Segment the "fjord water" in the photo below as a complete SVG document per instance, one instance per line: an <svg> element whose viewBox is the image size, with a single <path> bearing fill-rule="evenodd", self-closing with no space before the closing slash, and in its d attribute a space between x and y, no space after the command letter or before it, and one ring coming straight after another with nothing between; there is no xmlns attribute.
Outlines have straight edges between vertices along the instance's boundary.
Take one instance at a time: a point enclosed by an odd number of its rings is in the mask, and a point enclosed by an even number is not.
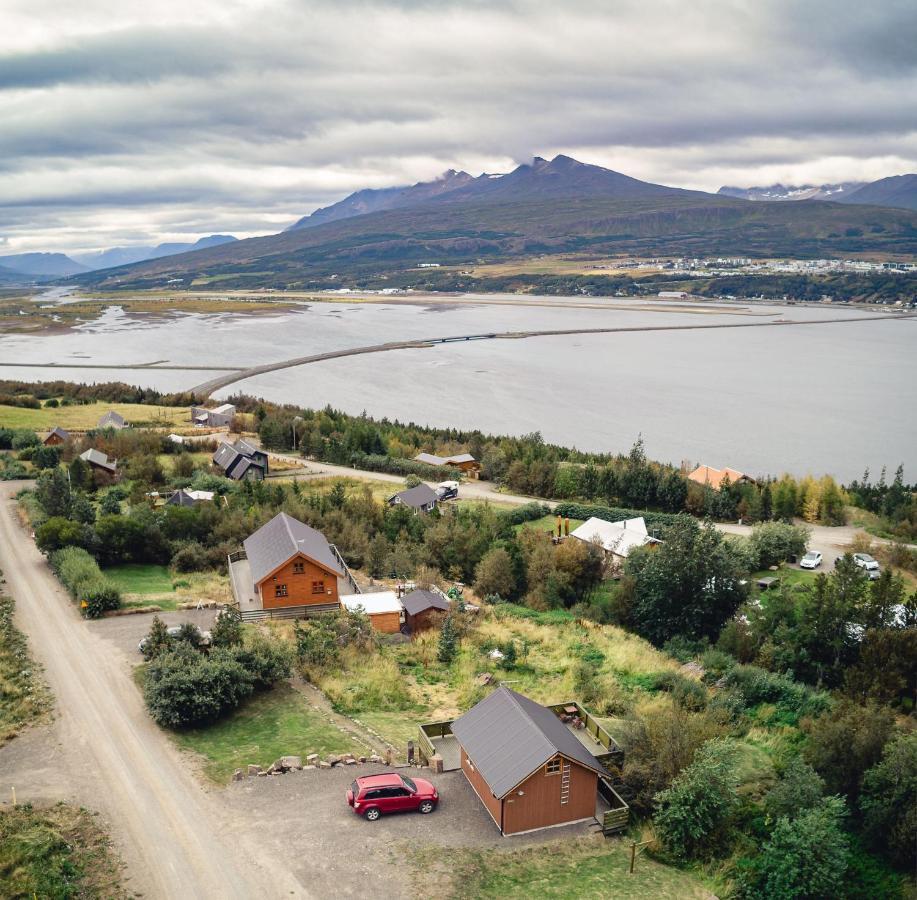
<svg viewBox="0 0 917 900"><path fill-rule="evenodd" d="M641 432L650 458L730 466L754 473L831 473L847 482L864 471L904 463L906 476L917 479L917 423L911 389L917 370L917 320L888 319L794 327L632 332L467 342L338 359L256 376L221 390L220 398L241 392L317 408L329 404L347 411L420 423L516 434L540 431L545 439L590 450L625 452ZM196 314L155 317L125 314L115 307L94 322L54 334L0 335L0 361L56 364L54 368L2 367L0 377L33 380L123 381L168 390L186 389L219 373L135 368L152 364L246 367L325 351L391 341L497 331L704 324L789 319L863 319L864 313L836 308L752 307L753 319L712 307L703 313L552 307L311 303L291 311L270 315ZM68 364L132 365L128 370L68 368Z"/></svg>

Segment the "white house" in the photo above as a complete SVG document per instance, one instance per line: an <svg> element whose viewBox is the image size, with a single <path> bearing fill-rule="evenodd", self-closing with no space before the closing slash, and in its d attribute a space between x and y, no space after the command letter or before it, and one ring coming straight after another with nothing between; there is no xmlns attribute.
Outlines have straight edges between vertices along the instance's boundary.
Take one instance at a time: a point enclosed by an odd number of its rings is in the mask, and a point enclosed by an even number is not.
<svg viewBox="0 0 917 900"><path fill-rule="evenodd" d="M643 517L634 518L612 523L596 517L591 517L571 532L569 536L588 543L598 543L602 548L606 556L612 556L624 560L634 548L650 544L660 543L657 539L649 535Z"/></svg>

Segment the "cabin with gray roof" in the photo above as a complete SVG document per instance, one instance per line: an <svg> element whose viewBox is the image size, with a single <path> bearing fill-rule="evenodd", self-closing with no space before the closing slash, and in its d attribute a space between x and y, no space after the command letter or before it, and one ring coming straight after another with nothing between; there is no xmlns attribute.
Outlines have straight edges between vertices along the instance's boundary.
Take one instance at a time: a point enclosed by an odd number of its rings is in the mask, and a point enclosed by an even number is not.
<svg viewBox="0 0 917 900"><path fill-rule="evenodd" d="M124 418L116 411L110 410L101 417L97 425L97 429L113 429L118 430L129 427Z"/></svg>
<svg viewBox="0 0 917 900"><path fill-rule="evenodd" d="M47 446L53 446L60 445L67 442L71 437L70 433L56 425L50 432L42 443Z"/></svg>
<svg viewBox="0 0 917 900"><path fill-rule="evenodd" d="M608 773L596 757L559 717L555 712L504 686L500 687L451 724L451 732L460 747L460 768L504 836L598 819L597 803L600 781L607 779Z"/></svg>
<svg viewBox="0 0 917 900"><path fill-rule="evenodd" d="M409 631L414 635L437 625L451 609L451 601L440 592L426 589L416 589L403 596L402 603L405 614L405 624Z"/></svg>
<svg viewBox="0 0 917 900"><path fill-rule="evenodd" d="M469 452L443 456L422 452L415 455L414 460L425 464L439 467L443 466L455 468L472 477L478 477L481 467L480 463Z"/></svg>
<svg viewBox="0 0 917 900"><path fill-rule="evenodd" d="M224 427L230 425L236 413L236 407L232 404L226 403L212 409L197 406L191 407L191 419L196 427Z"/></svg>
<svg viewBox="0 0 917 900"><path fill-rule="evenodd" d="M230 574L235 598L242 612L269 610L295 610L303 616L340 609L340 595L359 591L338 551L319 531L281 512L245 540L241 551L229 555Z"/></svg>
<svg viewBox="0 0 917 900"><path fill-rule="evenodd" d="M95 471L114 478L117 474L117 464L116 460L111 459L103 452L93 448L89 448L78 457L85 462Z"/></svg>
<svg viewBox="0 0 917 900"><path fill-rule="evenodd" d="M392 506L400 504L412 509L415 514L429 512L436 508L438 500L436 492L424 483L400 492L389 498L388 504Z"/></svg>
<svg viewBox="0 0 917 900"><path fill-rule="evenodd" d="M226 477L236 480L263 480L269 471L268 457L266 453L248 442L241 439L234 444L223 441L213 455L212 460L215 465L222 470Z"/></svg>

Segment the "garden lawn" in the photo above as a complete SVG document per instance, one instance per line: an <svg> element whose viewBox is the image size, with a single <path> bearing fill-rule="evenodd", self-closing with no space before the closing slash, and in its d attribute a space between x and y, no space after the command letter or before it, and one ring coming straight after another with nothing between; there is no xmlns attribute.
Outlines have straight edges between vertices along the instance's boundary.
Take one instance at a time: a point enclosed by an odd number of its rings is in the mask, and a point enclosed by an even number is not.
<svg viewBox="0 0 917 900"><path fill-rule="evenodd" d="M170 407L150 405L97 402L85 405L74 405L51 408L31 409L0 405L0 427L25 428L46 432L56 425L68 430L88 430L94 428L106 411L113 410L122 415L129 424L145 423L165 428L190 424L190 407Z"/></svg>
<svg viewBox="0 0 917 900"><path fill-rule="evenodd" d="M638 856L634 875L628 873L630 854L629 842L595 837L530 848L475 851L436 850L437 860L428 862L438 871L444 869L451 875L451 886L441 896L456 898L496 898L508 900L536 897L587 900L629 900L701 900L712 896L708 887L693 873L663 865L644 855ZM419 853L418 862L423 865L424 853ZM418 872L418 880L425 877Z"/></svg>
<svg viewBox="0 0 917 900"><path fill-rule="evenodd" d="M776 577L780 579L780 583L789 586L793 586L797 584L811 584L819 572L831 572L823 563L821 569L811 570L805 570L783 566L776 572L768 570L762 570L749 576L749 580L754 584L760 579L770 577Z"/></svg>
<svg viewBox="0 0 917 900"><path fill-rule="evenodd" d="M528 528L533 528L537 530L549 532L555 532L557 516L553 513L543 517L518 524L514 528L518 533L521 529ZM583 523L584 520L570 518L569 525L571 531Z"/></svg>
<svg viewBox="0 0 917 900"><path fill-rule="evenodd" d="M304 759L309 754L366 753L366 749L341 730L325 715L311 707L303 696L287 684L281 684L268 691L257 694L231 715L212 725L173 733L174 740L184 749L196 752L204 758L203 770L208 777L218 783L226 783L236 769L244 769L248 763L266 767L283 755L298 755Z"/></svg>
<svg viewBox="0 0 917 900"><path fill-rule="evenodd" d="M164 610L173 610L177 608L177 601L173 584L173 576L167 567L153 564L121 564L103 570L104 574L118 587L122 594L124 607L130 608L156 606Z"/></svg>

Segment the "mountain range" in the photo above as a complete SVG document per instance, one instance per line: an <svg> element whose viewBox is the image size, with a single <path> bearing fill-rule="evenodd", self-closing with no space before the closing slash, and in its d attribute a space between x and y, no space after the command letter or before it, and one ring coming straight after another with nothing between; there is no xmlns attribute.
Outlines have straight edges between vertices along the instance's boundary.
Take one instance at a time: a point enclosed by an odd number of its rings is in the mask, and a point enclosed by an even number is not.
<svg viewBox="0 0 917 900"><path fill-rule="evenodd" d="M561 155L549 160L538 158L503 175L449 172L439 179L403 188L359 191L339 202L303 218L281 234L255 238L73 277L74 282L104 288L132 288L189 285L196 279L219 275L222 287L306 288L351 286L401 275L425 262L464 266L483 260L573 252L594 254L683 255L831 256L861 252L917 255L917 214L912 210L813 200L803 203L767 203L650 183ZM893 193L896 200L908 191L906 179Z"/></svg>
<svg viewBox="0 0 917 900"><path fill-rule="evenodd" d="M153 246L118 247L93 253L70 256L60 253L32 252L0 256L0 278L3 282L46 281L151 259L155 259L236 241L235 237L228 235L210 235L191 243L165 243Z"/></svg>
<svg viewBox="0 0 917 900"><path fill-rule="evenodd" d="M884 178L874 182L847 182L834 184L787 186L778 183L767 187L742 188L726 186L721 187L717 194L755 201L829 200L835 202L917 210L917 173Z"/></svg>

